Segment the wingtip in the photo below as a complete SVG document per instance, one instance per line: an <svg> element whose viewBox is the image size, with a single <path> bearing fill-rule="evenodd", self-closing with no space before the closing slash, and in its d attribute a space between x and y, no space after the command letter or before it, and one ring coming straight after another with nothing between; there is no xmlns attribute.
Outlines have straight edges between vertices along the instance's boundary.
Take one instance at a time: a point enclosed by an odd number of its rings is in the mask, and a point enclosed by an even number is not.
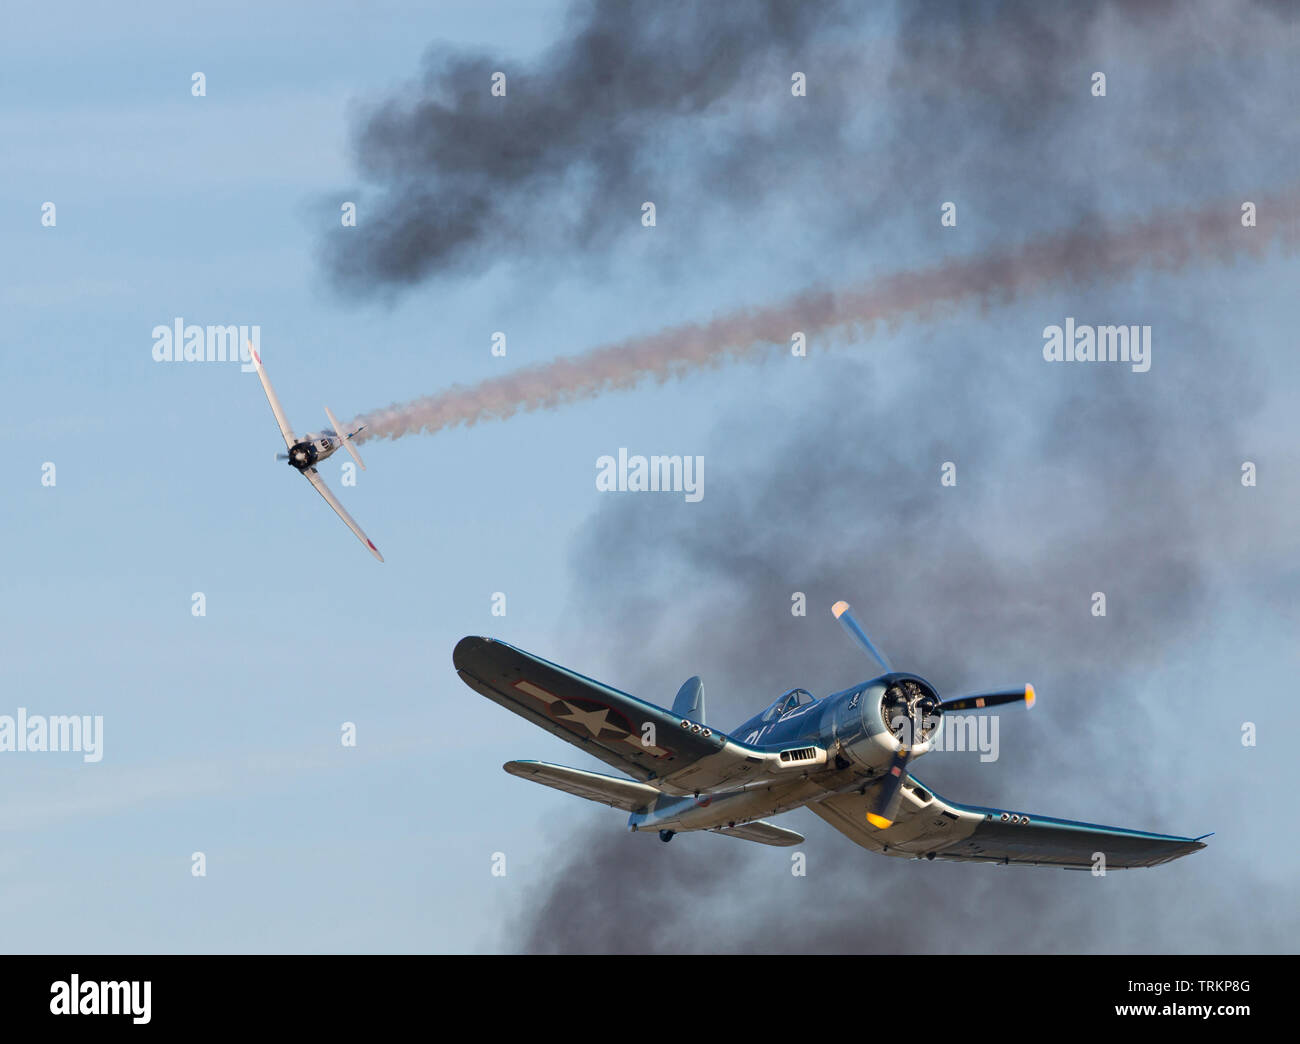
<svg viewBox="0 0 1300 1044"><path fill-rule="evenodd" d="M469 663L470 658L486 643L490 643L491 639L475 635L467 635L459 640L453 650L453 665L458 671L465 670Z"/></svg>

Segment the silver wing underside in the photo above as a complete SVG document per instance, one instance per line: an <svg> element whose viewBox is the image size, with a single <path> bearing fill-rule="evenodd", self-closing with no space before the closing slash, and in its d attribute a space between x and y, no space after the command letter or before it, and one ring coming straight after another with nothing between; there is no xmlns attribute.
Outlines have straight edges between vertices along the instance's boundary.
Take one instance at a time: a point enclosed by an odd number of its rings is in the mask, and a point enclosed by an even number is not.
<svg viewBox="0 0 1300 1044"><path fill-rule="evenodd" d="M1201 839L1159 834L976 806L967 806L945 800L909 775L899 816L892 827L881 831L867 822L866 814L872 807L874 787L864 793L836 794L806 807L864 848L894 856L1085 869L1116 869L1159 865L1206 847Z"/></svg>
<svg viewBox="0 0 1300 1044"><path fill-rule="evenodd" d="M341 504L320 476L315 467L309 467L302 473L358 538L372 553L379 561L384 562L382 555L360 527Z"/></svg>
<svg viewBox="0 0 1300 1044"><path fill-rule="evenodd" d="M249 344L250 355L255 364L255 368L267 399L287 448L291 449L295 443L296 437L267 375L263 367L259 352Z"/></svg>

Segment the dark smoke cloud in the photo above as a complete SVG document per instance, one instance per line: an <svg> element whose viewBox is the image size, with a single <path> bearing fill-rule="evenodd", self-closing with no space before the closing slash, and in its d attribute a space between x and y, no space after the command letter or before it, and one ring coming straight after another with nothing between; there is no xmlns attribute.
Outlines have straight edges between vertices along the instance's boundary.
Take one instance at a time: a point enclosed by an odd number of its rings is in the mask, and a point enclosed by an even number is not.
<svg viewBox="0 0 1300 1044"><path fill-rule="evenodd" d="M630 498L601 513L578 542L579 604L591 606L586 634L598 633L634 691L654 699L691 671L704 676L713 720L725 728L792 684L832 692L870 673L828 615L832 600L848 596L895 664L918 670L948 693L1034 680L1043 698L1031 715L1002 717L1001 760L989 766L958 755L935 754L916 771L941 793L962 800L1183 833L1219 828L1221 836L1209 851L1160 870L1123 872L1101 882L1085 874L900 862L865 853L807 815L780 820L809 835L810 877L798 883L766 853L718 851L724 840L685 835L668 847L622 834L616 815L601 815L563 850L581 853L534 902L522 945L544 950L907 951L1266 949L1285 947L1296 924L1259 918L1268 888L1228 826L1240 815L1242 794L1203 774L1204 752L1193 736L1226 697L1217 687L1149 695L1166 658L1198 657L1191 635L1214 616L1219 573L1242 562L1242 536L1277 558L1296 553L1286 507L1276 503L1244 533L1234 483L1234 413L1249 414L1264 396L1237 358L1215 356L1228 330L1210 324L1182 346L1184 362L1163 359L1168 379L1141 384L1130 374L1065 375L1055 389L1023 363L990 369L947 336L916 362L900 396L873 395L882 375L860 362L835 359L824 390L762 466L714 483L696 512L650 498ZM811 616L805 622L788 613L792 591L807 593ZM958 487L939 487L939 463L958 461ZM1200 366L1215 377L1217 390L1182 384ZM1093 590L1109 595L1105 621L1088 614ZM1227 760L1237 739L1229 727L1214 757ZM732 896L750 897L753 918L737 917ZM1094 291L1080 305L1101 310L1114 301ZM1205 911L1199 919L1182 917L1183 903ZM597 625L616 615L618 630Z"/></svg>
<svg viewBox="0 0 1300 1044"><path fill-rule="evenodd" d="M333 238L327 263L338 286L356 293L407 286L451 269L476 270L497 260L503 251L561 254L570 246L601 252L617 235L636 226L646 198L664 202L661 192L696 187L709 172L738 171L763 150L815 148L836 112L824 104L813 121L783 122L775 132L753 120L714 122L720 109L741 90L752 100L755 83L767 76L772 97L789 96L791 59L817 31L839 20L839 3L762 0L750 3L584 3L573 5L564 39L527 67L486 54L457 53L436 46L426 56L423 80L372 109L357 128L355 148L364 176L378 187L381 197L367 202L355 235ZM689 169L674 172L666 150L685 133L696 145ZM763 184L749 177L732 180L726 195L734 203ZM488 89L495 70L507 75L506 97L493 97Z"/></svg>
<svg viewBox="0 0 1300 1044"><path fill-rule="evenodd" d="M1278 880L1257 846L1272 842L1229 764L1251 665L1240 681L1165 691L1171 666L1198 660L1197 635L1214 629L1222 604L1249 605L1261 573L1273 602L1295 604L1295 573L1276 575L1275 562L1295 560L1294 495L1276 485L1242 507L1236 469L1248 455L1279 458L1296 432L1279 432L1247 452L1244 425L1286 390L1269 387L1248 352L1286 349L1216 294L1214 274L1194 271L1072 286L1068 295L926 331L912 328L901 347L869 363L848 355L821 357L826 386L813 401L749 403L719 421L708 494L698 506L652 497L610 498L575 544L576 637L567 650L537 650L583 671L581 651L599 643L601 660L624 665L614 683L662 703L688 673L704 675L712 719L726 728L796 683L825 694L870 673L829 618L830 603L847 596L894 663L918 670L946 693L1033 680L1044 698L1031 714L1002 716L1001 759L992 766L941 753L917 765L925 782L955 799L1183 833L1220 830L1210 849L1164 868L1108 875L903 861L868 854L805 812L780 820L808 835L809 877L791 878L788 852L686 834L668 845L623 833L616 814L591 812L520 926L520 948L557 951L1004 952L1292 950L1300 900L1294 878ZM894 112L874 195L883 203L940 184L936 161L949 156L948 181L1013 212L1016 200L1096 221L1101 234L1152 200L1216 198L1290 180L1297 132L1283 57L1293 18L1272 5L926 5L900 5ZM1157 337L1152 372L1045 365L1037 356L1041 327L1068 314L1103 321L1137 311ZM1099 126L1060 82L1095 67L1123 70L1129 55L1144 55L1143 91L1120 126ZM958 462L958 487L942 489L937 474L942 460ZM791 592L808 594L809 619L790 617ZM1108 617L1090 617L1089 594L1107 591ZM1269 130L1241 138L1233 120Z"/></svg>
<svg viewBox="0 0 1300 1044"><path fill-rule="evenodd" d="M1138 2L1073 5L1068 12L1029 2L954 4L941 0L872 8L829 1L766 0L752 3L576 3L561 42L523 65L492 54L431 48L420 79L365 110L354 131L354 150L364 183L359 227L326 240L323 261L337 288L353 296L390 295L447 275L477 273L499 262L545 261L541 273L575 262L593 274L638 225L641 203L651 198L668 218L655 255L685 265L719 241L762 252L797 285L829 254L854 262L869 248L915 238L918 211L930 227L939 202L958 198L967 221L979 221L987 248L1034 210L1060 228L1103 210L1126 213L1202 200L1208 186L1267 184L1289 155L1278 119L1295 124L1284 95L1252 95L1251 84L1287 71L1286 38L1267 4L1218 5ZM1111 96L1098 103L1085 90L1095 68L1112 78ZM1116 167L1112 142L1119 136L1145 163ZM814 233L809 250L792 241L778 214ZM1152 95L1178 98L1184 114L1173 127ZM493 98L488 89L494 71L507 73L507 97ZM808 74L808 97L790 97L790 74Z"/></svg>

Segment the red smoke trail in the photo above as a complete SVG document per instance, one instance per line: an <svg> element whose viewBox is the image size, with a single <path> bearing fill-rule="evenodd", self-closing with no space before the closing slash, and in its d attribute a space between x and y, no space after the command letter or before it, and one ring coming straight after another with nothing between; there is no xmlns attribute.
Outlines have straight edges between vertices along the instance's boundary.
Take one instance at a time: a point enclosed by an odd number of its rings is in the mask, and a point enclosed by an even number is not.
<svg viewBox="0 0 1300 1044"><path fill-rule="evenodd" d="M775 306L741 311L697 324L685 324L522 369L469 386L455 386L433 395L361 415L353 423L368 425L359 441L376 437L396 438L413 433L432 434L454 425L506 419L517 413L553 408L654 379L662 382L695 370L788 346L795 330L810 336L835 328L854 328L864 337L877 322L930 318L938 312L974 300L1001 305L1052 284L1113 278L1143 266L1172 272L1200 259L1225 263L1244 253L1262 258L1275 238L1292 250L1297 240L1296 195L1291 191L1270 199L1256 198L1259 226L1246 229L1241 222L1241 200L1223 201L1198 210L1170 212L1120 228L1096 229L1096 221L1003 251L946 261L933 267L895 272L855 288L801 294Z"/></svg>

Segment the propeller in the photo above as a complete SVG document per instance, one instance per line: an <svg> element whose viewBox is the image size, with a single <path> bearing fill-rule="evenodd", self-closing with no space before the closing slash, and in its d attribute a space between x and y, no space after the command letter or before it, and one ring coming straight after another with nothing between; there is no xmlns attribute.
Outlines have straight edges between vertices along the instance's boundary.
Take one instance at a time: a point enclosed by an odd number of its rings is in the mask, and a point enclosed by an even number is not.
<svg viewBox="0 0 1300 1044"><path fill-rule="evenodd" d="M903 783L917 746L926 742L938 714L939 702L932 690L916 679L903 677L892 683L886 691L882 709L886 725L896 736L899 746L878 786L873 804L866 815L867 820L878 829L884 830L891 826L897 817L901 801ZM898 716L900 710L906 716Z"/></svg>
<svg viewBox="0 0 1300 1044"><path fill-rule="evenodd" d="M842 600L835 603L832 608L833 615L838 619L850 636L876 660L880 663L886 672L892 670L883 655L877 650L864 630L854 616L848 602Z"/></svg>
<svg viewBox="0 0 1300 1044"><path fill-rule="evenodd" d="M1021 689L1009 690L959 697L939 702L939 712L948 711L980 710L1023 701L1027 707L1032 707L1036 699L1034 687L1028 683Z"/></svg>
<svg viewBox="0 0 1300 1044"><path fill-rule="evenodd" d="M901 747L894 756L887 773L877 792L876 800L873 806L866 814L866 818L870 824L881 830L889 828L896 819L901 802L902 784L907 774L907 768L912 756L911 748Z"/></svg>
<svg viewBox="0 0 1300 1044"><path fill-rule="evenodd" d="M909 728L906 737L899 736L900 745L878 787L872 807L866 814L867 821L877 829L884 830L892 826L901 805L902 788L915 747L914 738L925 735L924 720L918 723L917 714L940 714L946 711L977 711L1010 704L1023 702L1026 707L1033 707L1036 697L1033 685L1026 684L1023 688L969 695L934 703L933 694L908 700L907 712ZM831 611L855 642L872 656L888 672L892 672L888 662L876 648L853 614L847 601L837 601ZM922 702L928 703L928 707L922 708Z"/></svg>

